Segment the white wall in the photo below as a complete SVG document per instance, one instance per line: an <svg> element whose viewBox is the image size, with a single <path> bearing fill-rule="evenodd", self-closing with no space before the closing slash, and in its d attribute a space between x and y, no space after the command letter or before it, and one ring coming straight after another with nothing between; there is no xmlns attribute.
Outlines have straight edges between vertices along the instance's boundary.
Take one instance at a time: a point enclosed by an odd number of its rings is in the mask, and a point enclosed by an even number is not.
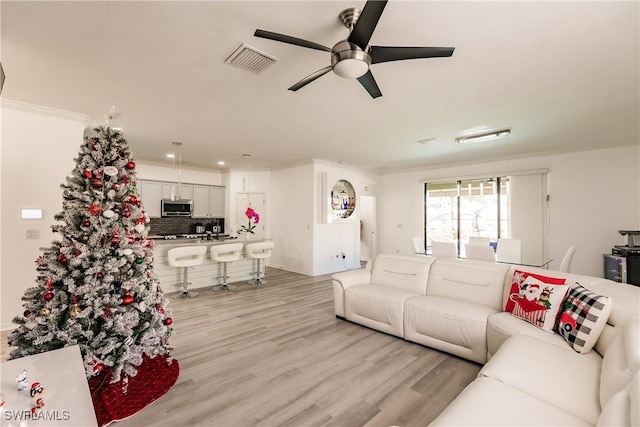
<svg viewBox="0 0 640 427"><path fill-rule="evenodd" d="M315 162L313 177L314 182L313 203L314 224L313 241L314 250L313 255L313 275L318 275L347 270L360 267L360 209L359 198L364 195L375 196L375 189L376 177L360 171L322 162ZM325 223L322 213L326 209L332 187L337 181L342 179L349 181L355 189L356 195L356 206L352 215L346 220L333 223ZM323 176L326 181L324 186L321 181ZM346 258L342 260L341 253L345 253Z"/></svg>
<svg viewBox="0 0 640 427"><path fill-rule="evenodd" d="M179 168L176 164L175 168L170 165L162 166L155 164L150 164L143 161L136 161L136 169L138 179L165 181L173 181L177 182L179 178ZM181 182L191 184L214 185L224 185L222 182L222 173L215 171L208 171L188 169L184 166L181 170L182 177Z"/></svg>
<svg viewBox="0 0 640 427"><path fill-rule="evenodd" d="M313 164L309 164L283 169L276 170L271 173L272 195L272 236L275 243L275 247L271 261L271 265L288 270L309 275L313 274L314 229L313 220Z"/></svg>
<svg viewBox="0 0 640 427"><path fill-rule="evenodd" d="M82 141L85 123L89 120L87 116L2 100L1 111L2 118L1 143L1 205L0 224L1 253L0 264L0 290L1 300L0 329L5 330L13 327L11 320L23 311L21 297L27 288L35 286L36 271L34 262L41 253L40 248L47 246L60 237L52 233L51 227L55 222L53 217L62 210L62 194L60 186L75 168L74 158L78 155ZM20 220L20 208L32 208L43 209L43 220ZM25 239L26 229L39 231L39 239Z"/></svg>
<svg viewBox="0 0 640 427"><path fill-rule="evenodd" d="M618 233L619 229L640 230L640 145L615 148L478 164L411 172L380 177L378 212L378 234L381 253L411 253L410 236L423 234L423 185L420 180L462 176L498 174L502 172L548 168L549 210L548 252L553 261L549 268L557 269L568 247L575 244L578 248L572 264L572 272L603 277L602 254L610 252L612 245L627 243Z"/></svg>
<svg viewBox="0 0 640 427"><path fill-rule="evenodd" d="M272 171L272 194L273 238L276 244L271 265L292 271L315 276L360 267L359 209L357 201L355 210L350 220L327 224L321 213L327 207L326 203L333 184L340 179L347 179L354 187L357 199L363 195L374 195L376 178L371 175L337 165L316 161L312 163ZM323 174L326 179L325 185L320 181ZM344 251L346 258L340 257Z"/></svg>

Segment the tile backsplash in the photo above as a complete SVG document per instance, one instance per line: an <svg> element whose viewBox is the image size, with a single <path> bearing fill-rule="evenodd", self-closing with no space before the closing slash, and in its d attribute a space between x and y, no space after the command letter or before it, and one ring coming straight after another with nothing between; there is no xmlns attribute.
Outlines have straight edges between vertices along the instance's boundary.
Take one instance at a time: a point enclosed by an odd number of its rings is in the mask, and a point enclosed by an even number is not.
<svg viewBox="0 0 640 427"><path fill-rule="evenodd" d="M170 218L151 218L149 223L150 227L149 235L180 234L187 234L193 232L193 225L197 223L205 224L207 226L207 230L211 230L210 224L217 219L207 219L205 218L199 219L180 217L172 217Z"/></svg>

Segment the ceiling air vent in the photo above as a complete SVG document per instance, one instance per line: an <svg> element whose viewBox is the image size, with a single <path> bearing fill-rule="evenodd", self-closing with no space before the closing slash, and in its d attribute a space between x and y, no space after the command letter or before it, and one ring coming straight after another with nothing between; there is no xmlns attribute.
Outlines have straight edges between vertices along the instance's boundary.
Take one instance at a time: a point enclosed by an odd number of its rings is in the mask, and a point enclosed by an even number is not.
<svg viewBox="0 0 640 427"><path fill-rule="evenodd" d="M239 68L251 71L255 73L259 73L277 61L278 59L274 57L245 44L242 44L237 50L226 59L225 63L233 66Z"/></svg>

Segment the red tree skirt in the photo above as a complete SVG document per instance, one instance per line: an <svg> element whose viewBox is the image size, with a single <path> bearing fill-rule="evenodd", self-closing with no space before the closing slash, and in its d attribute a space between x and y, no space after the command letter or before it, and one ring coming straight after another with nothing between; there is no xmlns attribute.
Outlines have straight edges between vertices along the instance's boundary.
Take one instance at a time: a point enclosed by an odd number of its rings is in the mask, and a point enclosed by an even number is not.
<svg viewBox="0 0 640 427"><path fill-rule="evenodd" d="M179 365L177 360L167 361L166 356L159 356L152 359L143 355L143 363L139 366L137 376L129 377L126 386L122 381L110 384L110 373L106 371L102 374L89 379L89 385L97 421L99 426L105 426L114 421L121 421L135 414L156 400L170 390L175 383L179 374ZM123 395L123 385L127 393Z"/></svg>

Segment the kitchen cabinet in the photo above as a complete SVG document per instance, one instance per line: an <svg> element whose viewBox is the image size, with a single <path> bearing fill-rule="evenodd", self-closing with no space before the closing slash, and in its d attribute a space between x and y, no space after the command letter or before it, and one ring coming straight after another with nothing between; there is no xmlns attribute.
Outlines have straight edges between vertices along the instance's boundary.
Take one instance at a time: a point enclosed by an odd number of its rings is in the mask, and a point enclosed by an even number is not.
<svg viewBox="0 0 640 427"><path fill-rule="evenodd" d="M225 202L225 187L201 185L194 185L193 194L193 213L192 217L197 218L224 218Z"/></svg>
<svg viewBox="0 0 640 427"><path fill-rule="evenodd" d="M162 198L169 199L171 198L172 189L174 191L175 199L193 200L193 193L194 185L188 184L178 184L174 182L164 182L162 186Z"/></svg>
<svg viewBox="0 0 640 427"><path fill-rule="evenodd" d="M161 206L162 190L163 182L153 181L137 180L137 193L141 200L146 213L149 218L161 218Z"/></svg>

